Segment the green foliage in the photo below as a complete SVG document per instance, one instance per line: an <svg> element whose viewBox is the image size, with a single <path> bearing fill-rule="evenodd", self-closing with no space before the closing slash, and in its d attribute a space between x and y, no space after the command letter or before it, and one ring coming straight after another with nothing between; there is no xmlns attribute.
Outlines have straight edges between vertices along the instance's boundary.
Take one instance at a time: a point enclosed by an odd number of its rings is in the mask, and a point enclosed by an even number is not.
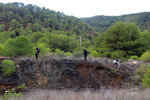
<svg viewBox="0 0 150 100"><path fill-rule="evenodd" d="M135 76L134 74L131 78L132 82L136 83L141 82L142 82L142 79L149 66L150 65L144 65L142 64L141 66L136 69L136 71Z"/></svg>
<svg viewBox="0 0 150 100"><path fill-rule="evenodd" d="M33 16L29 14L25 15L24 21L27 23L32 23L33 20Z"/></svg>
<svg viewBox="0 0 150 100"><path fill-rule="evenodd" d="M87 31L90 33L93 33L93 29L88 25L84 22L77 18L72 16L68 16L64 14L61 12L56 12L52 10L47 9L38 7L39 6L29 4L27 5L21 4L23 3L18 3L17 6L13 3L10 3L6 4L1 4L1 6L0 13L1 11L0 17L1 21L5 23L5 22L9 22L13 20L15 20L21 24L25 27L30 23L32 24L32 28L31 26L32 31L37 32L37 31L41 31L42 27L47 28L51 28L53 30L69 30L73 32L77 35L80 34L84 34L86 30ZM15 27L10 27L12 31L14 29L14 28ZM13 26L15 25L14 23ZM12 26L12 24L10 25ZM17 25L16 27L18 27Z"/></svg>
<svg viewBox="0 0 150 100"><path fill-rule="evenodd" d="M125 52L118 50L111 53L111 58L114 59L120 59L124 57L125 53Z"/></svg>
<svg viewBox="0 0 150 100"><path fill-rule="evenodd" d="M22 27L22 24L21 24L17 21L13 19L10 23L10 30L14 30L18 28Z"/></svg>
<svg viewBox="0 0 150 100"><path fill-rule="evenodd" d="M17 37L13 39L9 39L6 41L4 47L5 45L5 55L8 56L23 56L30 55L32 52L31 44L28 38L22 35L22 36Z"/></svg>
<svg viewBox="0 0 150 100"><path fill-rule="evenodd" d="M62 51L67 52L71 52L79 50L80 46L80 41L79 37L82 37L82 48L87 48L89 54L95 49L99 56L105 57L116 58L121 58L125 57L127 58L133 55L140 56L145 51L150 49L150 34L148 31L140 32L136 25L138 25L141 30L146 29L145 23L149 22L148 15L149 17L149 13L145 13L135 14L124 16L96 16L88 19L84 18L80 19L72 16L68 16L60 12L56 12L48 9L37 7L39 6L28 4L30 5L25 5L21 3L10 3L6 4L0 4L0 34L1 40L0 38L0 43L5 43L4 48L5 46L5 56L24 56L28 55L33 54L33 50L36 45L41 44L45 44L41 47L47 48L46 49L50 48L51 51L55 51L56 47ZM17 43L17 39L16 39L18 35L22 36L23 35L30 40L28 45L24 43ZM40 52L42 57L48 50L42 49L45 50ZM117 21L125 21L125 23L119 22ZM131 22L135 22L137 24L129 23ZM98 32L106 32L101 34ZM31 41L33 48L31 48ZM23 50L24 45L26 49ZM94 49L93 46L93 41L94 43ZM23 46L18 46L21 44ZM94 37L97 36L97 39ZM81 21L84 20L85 22ZM43 46L46 45L46 47Z"/></svg>
<svg viewBox="0 0 150 100"><path fill-rule="evenodd" d="M84 56L82 55L84 54L80 51L74 51L72 54L75 58L80 57Z"/></svg>
<svg viewBox="0 0 150 100"><path fill-rule="evenodd" d="M61 50L66 52L69 51L69 45L71 44L69 44L71 41L67 35L59 34L50 34L49 37L46 36L50 42L50 47L56 49L57 48L61 49Z"/></svg>
<svg viewBox="0 0 150 100"><path fill-rule="evenodd" d="M47 46L43 43L39 43L38 45L37 43L38 48L40 48L40 54L38 55L43 56L45 55L45 54L50 52L50 48L46 47ZM34 50L35 50L35 49L34 48Z"/></svg>
<svg viewBox="0 0 150 100"><path fill-rule="evenodd" d="M61 49L56 48L55 51L55 55L60 57L64 57L65 55L64 51L59 50Z"/></svg>
<svg viewBox="0 0 150 100"><path fill-rule="evenodd" d="M144 74L147 70L148 66L147 65L143 65L143 64L138 68L136 70L136 74L143 76Z"/></svg>
<svg viewBox="0 0 150 100"><path fill-rule="evenodd" d="M148 17L150 13L150 12L146 12L142 13L132 14L127 15L117 16L97 16L86 18L80 18L81 20L87 23L94 28L97 32L102 32L100 33L105 32L106 32L106 30L117 22L122 21L126 23L130 23L133 22L137 24L141 31L142 31L146 29L145 24L145 23L149 22L149 17Z"/></svg>
<svg viewBox="0 0 150 100"><path fill-rule="evenodd" d="M0 68L1 66L1 71L5 72L4 73L4 75L9 76L11 76L16 70L16 68L14 62L10 60L3 60L1 65Z"/></svg>
<svg viewBox="0 0 150 100"><path fill-rule="evenodd" d="M0 55L4 55L4 47L0 42Z"/></svg>
<svg viewBox="0 0 150 100"><path fill-rule="evenodd" d="M31 43L35 43L44 36L42 34L41 32L35 32L37 33L33 32L35 33L30 34L27 36L31 42Z"/></svg>
<svg viewBox="0 0 150 100"><path fill-rule="evenodd" d="M150 60L150 51L149 50L145 52L144 52L139 59L142 61L147 62L149 62Z"/></svg>
<svg viewBox="0 0 150 100"><path fill-rule="evenodd" d="M149 33L146 29L145 31L141 32L140 36L139 41L141 41L141 42L144 46L140 49L145 52L145 51L150 49L150 44L149 46L150 42L150 31Z"/></svg>
<svg viewBox="0 0 150 100"><path fill-rule="evenodd" d="M69 41L70 39L69 44L69 51L73 52L71 51L74 51L78 46L79 48L80 43L79 45L79 40L77 40L74 36L70 36Z"/></svg>
<svg viewBox="0 0 150 100"><path fill-rule="evenodd" d="M16 43L18 37L16 36L20 36L19 37L23 35L27 38L29 39L33 46L33 48L27 49L25 50L30 50L30 51L29 55L34 53L33 52L34 45L35 46L42 43L46 45L46 48L51 48L51 51L53 51L57 48L58 48L62 51L67 52L72 52L79 48L79 36L85 37L84 38L82 42L83 42L83 47L87 48L91 46L93 42L92 43L92 38L96 36L93 35L94 33L96 31L84 22L77 18L72 16L68 16L60 12L56 12L48 9L37 7L39 6L28 4L30 5L25 5L21 3L10 3L6 4L1 4L0 7L0 36L1 38L0 43L5 43L5 47L7 48L5 54L7 56L25 56L27 55L26 51L24 55L21 49L25 47L23 46L17 46L20 45ZM44 53L41 53L43 57ZM18 52L13 52L16 50ZM31 45L30 42L29 45Z"/></svg>
<svg viewBox="0 0 150 100"><path fill-rule="evenodd" d="M97 58L98 56L98 55L97 51L93 50L89 55L94 57Z"/></svg>
<svg viewBox="0 0 150 100"><path fill-rule="evenodd" d="M37 44L38 44L42 43L46 45L46 47L49 47L49 40L46 38L43 37L37 40Z"/></svg>
<svg viewBox="0 0 150 100"><path fill-rule="evenodd" d="M0 26L0 32L4 32L5 30L5 25L3 24L1 25Z"/></svg>
<svg viewBox="0 0 150 100"><path fill-rule="evenodd" d="M97 52L101 53L99 54L107 57L116 58L125 57L127 58L128 56L135 55L135 54L139 56L142 54L142 49L144 45L143 45L141 41L139 41L140 32L136 25L133 23L128 24L121 22L117 22L117 23L108 29L105 34L100 35L96 40L95 44L95 48L100 47L99 51Z"/></svg>
<svg viewBox="0 0 150 100"><path fill-rule="evenodd" d="M0 38L1 36L0 43L4 44L6 40L10 38L11 37L11 33L9 32L3 31L5 32L0 32Z"/></svg>
<svg viewBox="0 0 150 100"><path fill-rule="evenodd" d="M148 65L148 67L147 71L144 75L144 78L142 78L142 83L143 87L148 88L146 87L150 87L150 65Z"/></svg>
<svg viewBox="0 0 150 100"><path fill-rule="evenodd" d="M26 87L25 83L24 83L16 88L20 89L25 89Z"/></svg>
<svg viewBox="0 0 150 100"><path fill-rule="evenodd" d="M64 53L64 51L59 50L61 49L56 48L55 50L55 54Z"/></svg>
<svg viewBox="0 0 150 100"><path fill-rule="evenodd" d="M5 100L16 99L17 100L22 98L23 96L20 91L18 94L13 87L10 91L10 88L9 90L5 92L4 96L1 97Z"/></svg>
<svg viewBox="0 0 150 100"><path fill-rule="evenodd" d="M139 60L139 57L135 55L131 56L130 55L130 59L135 60Z"/></svg>
<svg viewBox="0 0 150 100"><path fill-rule="evenodd" d="M65 55L67 56L71 56L73 54L70 52L66 52Z"/></svg>
<svg viewBox="0 0 150 100"><path fill-rule="evenodd" d="M111 71L114 75L115 74L118 72L114 69L111 69Z"/></svg>

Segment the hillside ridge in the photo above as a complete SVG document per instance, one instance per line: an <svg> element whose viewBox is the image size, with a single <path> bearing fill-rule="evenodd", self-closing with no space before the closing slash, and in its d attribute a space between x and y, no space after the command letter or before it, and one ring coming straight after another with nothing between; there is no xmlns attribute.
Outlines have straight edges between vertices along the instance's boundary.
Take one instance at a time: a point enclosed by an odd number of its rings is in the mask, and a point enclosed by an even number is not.
<svg viewBox="0 0 150 100"><path fill-rule="evenodd" d="M101 63L94 61L75 60L61 59L59 60L48 58L39 59L37 60L33 58L0 58L0 62L5 59L9 59L15 62L16 66L16 71L13 75L9 77L2 75L4 73L0 72L1 76L0 85L0 92L6 91L8 89L14 87L16 87L24 83L25 83L28 88L31 89L35 88L58 89L87 89L85 88L99 89L104 87L107 88L124 88L124 83L128 82L130 81L130 77L134 71L130 68L126 68L124 71L124 67L118 70L114 71L114 68L110 68L113 66L109 64L105 65Z"/></svg>

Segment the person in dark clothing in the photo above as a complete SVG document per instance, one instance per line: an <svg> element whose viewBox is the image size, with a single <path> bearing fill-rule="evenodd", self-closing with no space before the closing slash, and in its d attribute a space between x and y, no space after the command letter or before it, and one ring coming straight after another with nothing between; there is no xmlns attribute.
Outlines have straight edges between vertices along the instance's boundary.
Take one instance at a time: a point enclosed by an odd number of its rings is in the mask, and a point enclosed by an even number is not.
<svg viewBox="0 0 150 100"><path fill-rule="evenodd" d="M83 56L84 54L84 59L87 60L86 58L87 56L87 50L86 49L82 49L84 50Z"/></svg>
<svg viewBox="0 0 150 100"><path fill-rule="evenodd" d="M37 60L38 58L38 57L40 50L37 46L36 48L36 53L35 54Z"/></svg>

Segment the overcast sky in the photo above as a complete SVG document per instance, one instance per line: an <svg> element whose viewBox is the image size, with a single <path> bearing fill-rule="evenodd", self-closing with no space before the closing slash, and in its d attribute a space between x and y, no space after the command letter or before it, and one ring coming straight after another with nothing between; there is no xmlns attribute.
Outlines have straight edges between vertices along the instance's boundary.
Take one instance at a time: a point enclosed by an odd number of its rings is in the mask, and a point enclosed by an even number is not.
<svg viewBox="0 0 150 100"><path fill-rule="evenodd" d="M48 8L48 9L62 12L67 15L72 15L79 18L80 17L89 17L99 15L112 16L116 15L115 16L127 14L143 12L150 12L150 7L149 0L0 0L0 2L5 3L17 2L21 2L25 4L32 4L36 5L40 7L43 7Z"/></svg>

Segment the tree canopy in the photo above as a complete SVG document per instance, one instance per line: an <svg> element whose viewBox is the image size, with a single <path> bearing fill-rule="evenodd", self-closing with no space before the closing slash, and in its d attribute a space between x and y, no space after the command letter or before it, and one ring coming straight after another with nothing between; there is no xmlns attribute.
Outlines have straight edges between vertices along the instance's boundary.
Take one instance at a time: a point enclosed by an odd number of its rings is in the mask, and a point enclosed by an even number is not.
<svg viewBox="0 0 150 100"><path fill-rule="evenodd" d="M128 24L121 22L117 22L116 24L111 27L104 33L103 33L98 37L97 38L95 42L95 47L100 53L100 55L104 56L111 57L118 54L123 57L127 57L133 55L135 55L140 56L147 48L143 49L144 46L148 44L142 43L145 41L140 41L141 37L142 38L140 34L141 34L140 31L137 26L133 23ZM116 57L113 58L117 58L117 55Z"/></svg>

